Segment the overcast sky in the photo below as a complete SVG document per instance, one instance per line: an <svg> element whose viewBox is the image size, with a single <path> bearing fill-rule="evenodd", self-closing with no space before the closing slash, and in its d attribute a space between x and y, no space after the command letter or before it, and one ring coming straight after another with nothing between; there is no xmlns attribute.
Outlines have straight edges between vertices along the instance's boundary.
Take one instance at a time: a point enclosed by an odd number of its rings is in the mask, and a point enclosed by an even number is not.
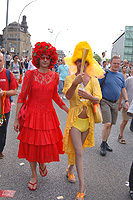
<svg viewBox="0 0 133 200"><path fill-rule="evenodd" d="M103 51L107 50L106 58L111 58L111 50L112 44L116 38L120 35L120 30L124 30L126 25L133 26L133 0L128 0L124 1L118 0L68 0L37 0L25 8L21 15L19 23L21 23L23 14L27 17L28 30L31 35L31 40L33 47L36 42L40 41L44 41L51 42L58 49L63 50L67 55L69 51L72 53L76 44L81 41L87 41L91 45L93 52L99 53L100 57ZM8 24L9 24L15 21L18 22L18 19L22 10L31 0L9 0ZM0 26L0 34L2 34L2 30L6 25L6 16L7 0L0 0L0 11L1 15ZM52 35L48 30L48 28L53 30Z"/></svg>

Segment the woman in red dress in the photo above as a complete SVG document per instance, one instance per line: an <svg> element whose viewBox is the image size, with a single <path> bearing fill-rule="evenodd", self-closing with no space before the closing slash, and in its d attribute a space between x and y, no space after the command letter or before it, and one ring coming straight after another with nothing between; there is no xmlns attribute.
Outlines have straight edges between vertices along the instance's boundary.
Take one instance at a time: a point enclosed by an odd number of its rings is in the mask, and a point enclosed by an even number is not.
<svg viewBox="0 0 133 200"><path fill-rule="evenodd" d="M21 92L18 97L14 127L15 131L18 132L20 127L18 118L20 109L25 102L28 96L27 111L26 118L22 128L18 136L18 140L20 140L18 155L18 158L24 158L29 161L32 173L32 177L28 184L30 190L37 190L37 173L36 171L37 163L39 163L39 171L41 176L47 176L47 169L45 163L53 162L54 161L59 162L59 154L63 154L62 148L63 148L62 138L62 133L59 126L59 121L53 106L52 99L62 109L68 113L68 108L58 95L57 89L59 81L59 76L57 73L50 70L54 65L58 59L57 55L56 50L50 43L42 42L37 42L33 51L33 55L32 53L33 61L32 59L33 64L38 69L27 71L24 78Z"/></svg>

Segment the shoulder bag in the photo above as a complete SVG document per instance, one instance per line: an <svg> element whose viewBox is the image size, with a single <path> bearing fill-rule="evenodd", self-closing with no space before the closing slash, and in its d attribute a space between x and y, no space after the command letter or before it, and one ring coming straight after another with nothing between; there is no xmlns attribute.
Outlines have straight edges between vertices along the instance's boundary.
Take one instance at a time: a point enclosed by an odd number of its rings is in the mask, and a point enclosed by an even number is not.
<svg viewBox="0 0 133 200"><path fill-rule="evenodd" d="M28 99L26 101L22 106L19 112L19 118L18 116L19 123L20 125L19 130L20 132L23 127L23 125L26 119L27 108L27 104L29 100L29 96L31 89L31 85L30 85L28 95ZM30 84L32 83L32 82L34 71L33 72L30 79Z"/></svg>

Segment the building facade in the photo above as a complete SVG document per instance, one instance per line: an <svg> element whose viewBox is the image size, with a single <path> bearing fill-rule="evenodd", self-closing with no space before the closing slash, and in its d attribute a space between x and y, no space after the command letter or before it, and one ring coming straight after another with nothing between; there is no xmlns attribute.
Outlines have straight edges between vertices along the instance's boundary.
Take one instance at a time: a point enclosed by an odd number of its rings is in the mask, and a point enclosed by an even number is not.
<svg viewBox="0 0 133 200"><path fill-rule="evenodd" d="M121 59L121 61L125 60L125 59L132 63L133 65L133 26L127 26L126 25L125 30L113 43L112 45L111 58L114 55L119 55Z"/></svg>
<svg viewBox="0 0 133 200"><path fill-rule="evenodd" d="M19 24L16 22L14 22L8 25L7 30L7 51L11 52L12 55L18 54L18 56L23 56L23 57L27 56L31 57L32 52L31 37L30 33L28 32L28 28L26 20L26 16L23 16L23 18L21 24ZM2 42L4 49L5 47L5 34L6 28L4 28L3 31L3 37ZM17 41L17 25L18 27L18 44Z"/></svg>
<svg viewBox="0 0 133 200"><path fill-rule="evenodd" d="M58 54L58 59L61 59L65 57L66 56L64 52L62 51L64 50L58 50L56 51Z"/></svg>

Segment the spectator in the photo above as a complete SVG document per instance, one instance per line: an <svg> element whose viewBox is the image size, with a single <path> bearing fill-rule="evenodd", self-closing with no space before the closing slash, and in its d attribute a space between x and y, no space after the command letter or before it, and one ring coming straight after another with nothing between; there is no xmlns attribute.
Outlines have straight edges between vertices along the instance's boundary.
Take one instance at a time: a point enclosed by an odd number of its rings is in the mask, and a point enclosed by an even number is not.
<svg viewBox="0 0 133 200"><path fill-rule="evenodd" d="M28 70L33 70L37 68L33 65L32 60L31 58L28 63Z"/></svg>
<svg viewBox="0 0 133 200"><path fill-rule="evenodd" d="M29 69L28 68L29 57L26 56L26 58L24 62L25 72Z"/></svg>
<svg viewBox="0 0 133 200"><path fill-rule="evenodd" d="M1 52L4 56L5 52L5 49L3 48L2 47Z"/></svg>
<svg viewBox="0 0 133 200"><path fill-rule="evenodd" d="M10 64L9 70L12 71L12 72L14 75L17 81L17 84L19 82L20 72L20 66L21 68L20 64L20 60L19 62L18 57L19 56L15 55L13 56L13 60Z"/></svg>
<svg viewBox="0 0 133 200"><path fill-rule="evenodd" d="M59 77L59 93L61 98L66 99L66 98L62 91L64 86L64 83L66 76L70 75L69 74L69 69L67 65L66 64L64 59L62 59L62 63L63 64L59 65L58 69Z"/></svg>
<svg viewBox="0 0 133 200"><path fill-rule="evenodd" d="M105 54L106 56L105 52L102 52L101 65L102 67L103 65L103 61L107 61L106 60Z"/></svg>
<svg viewBox="0 0 133 200"><path fill-rule="evenodd" d="M106 62L106 68L109 69L111 65L110 66L110 61L108 59Z"/></svg>
<svg viewBox="0 0 133 200"><path fill-rule="evenodd" d="M130 190L129 193L130 191L130 196L132 200L133 200L133 162L130 169L129 178L129 186Z"/></svg>
<svg viewBox="0 0 133 200"><path fill-rule="evenodd" d="M19 56L15 55L14 54L13 59L10 63L10 65L9 70L12 71L12 72L14 75L17 82L18 83L19 83L20 73L20 69L21 67L19 59L18 61L18 57ZM13 102L13 98L14 97L10 96L11 105L15 105L14 100Z"/></svg>
<svg viewBox="0 0 133 200"><path fill-rule="evenodd" d="M103 123L104 125L102 129L102 142L100 147L101 147L100 151L100 155L105 156L106 154L106 150L108 151L112 151L112 148L110 148L107 142L107 140L110 134L112 125L114 124L115 126L116 122L118 113L119 99L121 91L122 91L123 97L125 101L125 108L128 109L129 105L127 94L125 87L125 80L123 74L118 72L118 70L120 66L120 57L118 56L113 56L111 59L111 66L106 77L106 79L104 85L102 89L102 99L100 103L101 107L102 115L103 119ZM99 80L101 86L104 78Z"/></svg>
<svg viewBox="0 0 133 200"><path fill-rule="evenodd" d="M122 72L122 67L126 67L127 68L126 73L128 75L129 75L129 71L128 62L127 60L124 60L122 65L120 66L118 71L121 72Z"/></svg>
<svg viewBox="0 0 133 200"><path fill-rule="evenodd" d="M8 51L7 50L6 59L6 69L8 69L10 65L11 56L10 55Z"/></svg>
<svg viewBox="0 0 133 200"><path fill-rule="evenodd" d="M5 105L4 110L6 121L4 119L3 125L0 126L0 158L1 160L4 156L3 152L6 142L7 128L10 114L11 106L10 100L9 97L17 94L17 90L18 84L12 72L10 72L10 86L9 84L9 80L7 78L6 70L8 70L3 67L4 63L5 65L4 57L2 53L0 53L0 98L1 102L0 113L2 112L3 104L2 97L5 96Z"/></svg>
<svg viewBox="0 0 133 200"><path fill-rule="evenodd" d="M59 59L56 65L54 66L55 72L58 72L58 69L59 65L63 64L62 63L62 59Z"/></svg>
<svg viewBox="0 0 133 200"><path fill-rule="evenodd" d="M120 132L118 138L118 142L122 144L126 144L125 139L123 137L123 133L128 121L130 118L131 117L127 116L127 110L125 105L125 101L122 98L122 93L119 100L119 109L120 111L122 106L122 121L120 125ZM126 81L126 89L128 97L129 103L130 104L132 102L133 98L133 91L132 93L133 89L133 66L131 69L131 77L127 78Z"/></svg>
<svg viewBox="0 0 133 200"><path fill-rule="evenodd" d="M107 70L106 63L106 61L103 61L102 69L105 71Z"/></svg>
<svg viewBox="0 0 133 200"><path fill-rule="evenodd" d="M126 80L128 76L127 77L126 71L127 73L127 67L126 66L122 66L122 72L121 72L124 76L125 80Z"/></svg>
<svg viewBox="0 0 133 200"><path fill-rule="evenodd" d="M21 55L19 59L20 63L20 74L23 74L24 68L24 63Z"/></svg>
<svg viewBox="0 0 133 200"><path fill-rule="evenodd" d="M132 131L133 133L133 118L132 118L130 126L130 131Z"/></svg>

